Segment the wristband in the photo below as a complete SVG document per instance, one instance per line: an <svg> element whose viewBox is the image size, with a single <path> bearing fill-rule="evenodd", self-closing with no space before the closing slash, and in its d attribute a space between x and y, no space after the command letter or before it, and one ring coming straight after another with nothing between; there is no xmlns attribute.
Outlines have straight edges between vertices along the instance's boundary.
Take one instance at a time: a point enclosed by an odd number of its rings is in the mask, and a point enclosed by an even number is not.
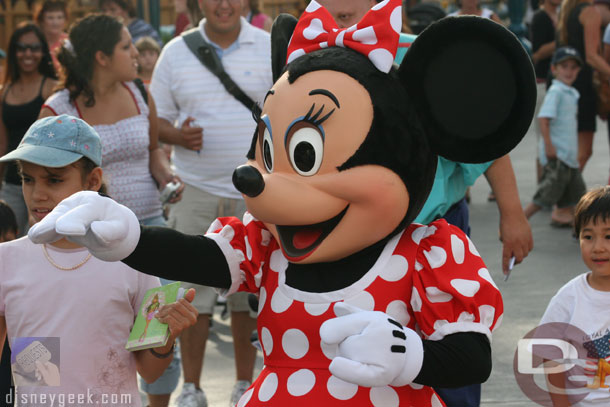
<svg viewBox="0 0 610 407"><path fill-rule="evenodd" d="M165 353L160 353L154 350L154 348L149 348L149 350L156 358L163 359L167 358L173 354L175 347L175 343L174 343L169 351Z"/></svg>

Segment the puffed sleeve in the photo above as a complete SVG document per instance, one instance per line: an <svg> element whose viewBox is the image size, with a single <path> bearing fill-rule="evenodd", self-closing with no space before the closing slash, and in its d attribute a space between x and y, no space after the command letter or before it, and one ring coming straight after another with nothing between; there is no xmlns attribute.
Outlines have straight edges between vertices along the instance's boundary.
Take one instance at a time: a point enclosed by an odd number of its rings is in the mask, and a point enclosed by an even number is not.
<svg viewBox="0 0 610 407"><path fill-rule="evenodd" d="M226 259L231 276L231 285L229 289L221 293L227 295L240 291L258 292L261 283L263 265L268 253L272 235L265 227L263 223L256 219L247 211L241 221L234 217L219 218L214 221L205 236L211 239L218 245Z"/></svg>
<svg viewBox="0 0 610 407"><path fill-rule="evenodd" d="M484 334L491 340L491 333L500 323L503 312L503 304L500 292L491 277L484 263L472 242L461 230L441 219L416 230L413 236L420 236L420 243L416 255L416 271L413 277L413 283L411 303L418 326L425 338L432 340L439 340L450 334L461 332L476 332Z"/></svg>

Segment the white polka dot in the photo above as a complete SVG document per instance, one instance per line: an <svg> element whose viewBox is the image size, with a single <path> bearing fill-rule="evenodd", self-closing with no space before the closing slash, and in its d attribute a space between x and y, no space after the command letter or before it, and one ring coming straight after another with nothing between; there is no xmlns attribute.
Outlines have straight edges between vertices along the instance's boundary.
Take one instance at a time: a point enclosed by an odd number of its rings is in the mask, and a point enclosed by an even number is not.
<svg viewBox="0 0 610 407"><path fill-rule="evenodd" d="M406 274L408 269L408 262L406 258L400 255L392 255L383 269L379 275L384 280L392 282L398 281L403 278Z"/></svg>
<svg viewBox="0 0 610 407"><path fill-rule="evenodd" d="M258 395L259 401L266 402L272 398L276 391L278 386L278 378L276 373L270 373L264 380L259 390Z"/></svg>
<svg viewBox="0 0 610 407"><path fill-rule="evenodd" d="M480 287L480 283L477 281L461 279L453 279L450 283L458 292L464 296L468 297L472 297L479 291Z"/></svg>
<svg viewBox="0 0 610 407"><path fill-rule="evenodd" d="M448 324L449 322L446 320L437 320L436 322L435 320L433 327L435 331L436 331L440 330L443 326Z"/></svg>
<svg viewBox="0 0 610 407"><path fill-rule="evenodd" d="M321 34L327 32L323 29L323 25L321 20L317 18L313 18L310 22L309 26L303 30L303 35L306 39L311 40L313 40Z"/></svg>
<svg viewBox="0 0 610 407"><path fill-rule="evenodd" d="M401 6L397 6L392 12L390 18L390 23L394 31L399 34L401 33L402 25L402 10Z"/></svg>
<svg viewBox="0 0 610 407"><path fill-rule="evenodd" d="M288 329L282 337L282 346L284 351L290 358L295 359L299 359L306 355L309 349L309 344L308 340L306 336L301 330L297 329Z"/></svg>
<svg viewBox="0 0 610 407"><path fill-rule="evenodd" d="M327 389L332 396L337 399L342 400L348 400L354 397L358 390L358 385L346 382L332 375L327 382Z"/></svg>
<svg viewBox="0 0 610 407"><path fill-rule="evenodd" d="M329 344L321 340L320 345L321 349L325 357L331 360L337 355L338 349L338 345L336 344Z"/></svg>
<svg viewBox="0 0 610 407"><path fill-rule="evenodd" d="M266 287L262 287L259 292L259 299L258 310L258 314L260 314L265 304L267 297L267 292L265 288Z"/></svg>
<svg viewBox="0 0 610 407"><path fill-rule="evenodd" d="M473 314L466 312L468 311L464 311L459 315L458 320L458 322L474 322L475 318Z"/></svg>
<svg viewBox="0 0 610 407"><path fill-rule="evenodd" d="M404 326L408 324L410 320L410 316L408 312L406 303L400 300L395 300L388 304L387 308L386 308L385 312L393 318Z"/></svg>
<svg viewBox="0 0 610 407"><path fill-rule="evenodd" d="M412 388L416 390L419 390L423 388L424 387L423 385L412 382L412 383L407 384Z"/></svg>
<svg viewBox="0 0 610 407"><path fill-rule="evenodd" d="M475 246L473 242L468 237L468 243L469 251L474 255L480 257L480 255Z"/></svg>
<svg viewBox="0 0 610 407"><path fill-rule="evenodd" d="M373 7L372 6L372 10L379 10L386 6L388 4L389 0L384 0L384 1L377 4Z"/></svg>
<svg viewBox="0 0 610 407"><path fill-rule="evenodd" d="M352 297L345 299L345 303L349 304L366 311L374 311L375 302L374 298L371 294L366 291L363 291Z"/></svg>
<svg viewBox="0 0 610 407"><path fill-rule="evenodd" d="M239 262L240 263L244 261L245 261L245 256L242 250L238 249L234 249L235 256L236 256Z"/></svg>
<svg viewBox="0 0 610 407"><path fill-rule="evenodd" d="M273 349L273 339L271 334L268 328L264 327L261 330L261 340L264 352L268 357L271 353Z"/></svg>
<svg viewBox="0 0 610 407"><path fill-rule="evenodd" d="M261 229L261 245L264 246L268 246L269 243L271 239L272 235L269 231L265 229Z"/></svg>
<svg viewBox="0 0 610 407"><path fill-rule="evenodd" d="M320 48L323 49L328 48L328 42L326 41L319 43Z"/></svg>
<svg viewBox="0 0 610 407"><path fill-rule="evenodd" d="M377 69L385 73L389 72L393 64L394 58L391 52L383 48L379 48L369 52L368 56Z"/></svg>
<svg viewBox="0 0 610 407"><path fill-rule="evenodd" d="M245 212L242 221L245 227L246 226L250 223L255 220L255 219L251 213L249 212Z"/></svg>
<svg viewBox="0 0 610 407"><path fill-rule="evenodd" d="M423 237L424 239L429 237L433 235L434 235L437 230L436 226L429 226L428 228L427 226Z"/></svg>
<svg viewBox="0 0 610 407"><path fill-rule="evenodd" d="M292 304L293 300L289 298L278 288L275 291L271 299L271 309L276 313L282 313L288 309Z"/></svg>
<svg viewBox="0 0 610 407"><path fill-rule="evenodd" d="M425 225L414 230L411 236L411 237L415 244L419 245L421 240L426 232L427 228Z"/></svg>
<svg viewBox="0 0 610 407"><path fill-rule="evenodd" d="M427 259L429 264L431 268L437 268L442 266L446 263L447 255L443 248L436 246L432 246L429 251L424 251L424 254Z"/></svg>
<svg viewBox="0 0 610 407"><path fill-rule="evenodd" d="M234 238L235 234L234 229L229 225L227 225L223 227L219 233L220 235L228 241L230 241Z"/></svg>
<svg viewBox="0 0 610 407"><path fill-rule="evenodd" d="M305 11L309 13L315 12L315 11L321 7L321 5L314 0L312 0L309 4Z"/></svg>
<svg viewBox="0 0 610 407"><path fill-rule="evenodd" d="M496 321L495 326L494 324L494 329L496 329L501 326L501 324L503 319L503 315L504 314L500 315Z"/></svg>
<svg viewBox="0 0 610 407"><path fill-rule="evenodd" d="M243 394L239 401L237 405L237 407L245 407L250 400L252 396L254 389L249 389L248 391Z"/></svg>
<svg viewBox="0 0 610 407"><path fill-rule="evenodd" d="M306 53L304 49L301 48L294 51L289 55L287 59L287 63L289 63L301 56L305 55L305 53Z"/></svg>
<svg viewBox="0 0 610 407"><path fill-rule="evenodd" d="M481 305L480 307L479 305L479 310L480 322L487 326L489 329L492 325L494 320L495 312L495 307L494 307L490 305Z"/></svg>
<svg viewBox="0 0 610 407"><path fill-rule="evenodd" d="M336 46L343 47L344 47L344 42L343 42L346 31L342 31L336 36L335 41Z"/></svg>
<svg viewBox="0 0 610 407"><path fill-rule="evenodd" d="M457 264L462 264L464 261L465 253L465 249L463 241L457 236L452 234L451 237L451 242L452 252L454 259Z"/></svg>
<svg viewBox="0 0 610 407"><path fill-rule="evenodd" d="M273 252L270 257L269 265L272 270L276 272L280 271L281 270L285 270L288 264L287 260L283 255L280 249L278 249Z"/></svg>
<svg viewBox="0 0 610 407"><path fill-rule="evenodd" d="M353 39L361 43L369 45L374 45L378 42L376 34L374 28L370 26L359 30L353 33Z"/></svg>
<svg viewBox="0 0 610 407"><path fill-rule="evenodd" d="M435 303L442 303L451 301L454 297L450 294L442 291L436 287L426 287L425 292L426 290L426 296L430 302Z"/></svg>
<svg viewBox="0 0 610 407"><path fill-rule="evenodd" d="M245 236L244 241L245 239L246 253L246 257L249 259L247 260L252 260L252 249L248 239L248 236Z"/></svg>
<svg viewBox="0 0 610 407"><path fill-rule="evenodd" d="M478 275L482 278L487 281L491 284L497 289L498 289L497 285L496 285L491 276L487 268L482 268L478 271Z"/></svg>
<svg viewBox="0 0 610 407"><path fill-rule="evenodd" d="M441 402L436 394L433 394L431 400L431 407L443 407L443 406L442 402Z"/></svg>
<svg viewBox="0 0 610 407"><path fill-rule="evenodd" d="M395 390L388 386L384 387L375 387L371 388L369 395L371 401L374 407L399 407L399 398Z"/></svg>
<svg viewBox="0 0 610 407"><path fill-rule="evenodd" d="M255 284L257 288L260 287L262 279L264 262L261 262L261 264L259 268L259 270L254 276L254 278Z"/></svg>
<svg viewBox="0 0 610 407"><path fill-rule="evenodd" d="M300 369L289 376L287 383L287 390L291 395L296 397L304 395L308 393L312 389L315 384L316 379L314 374L311 370L305 369Z"/></svg>
<svg viewBox="0 0 610 407"><path fill-rule="evenodd" d="M416 288L417 287L413 287L412 290L412 295L410 303L412 308L414 312L420 312L422 307L422 301L420 297L419 293Z"/></svg>
<svg viewBox="0 0 610 407"><path fill-rule="evenodd" d="M223 226L219 219L215 219L208 229L208 233L214 232L220 229L222 229Z"/></svg>
<svg viewBox="0 0 610 407"><path fill-rule="evenodd" d="M424 268L423 267L418 261L417 263L416 261L415 266L416 271L420 271Z"/></svg>
<svg viewBox="0 0 610 407"><path fill-rule="evenodd" d="M305 303L304 307L307 313L313 316L317 316L321 315L327 311L330 306L330 303L319 304Z"/></svg>
<svg viewBox="0 0 610 407"><path fill-rule="evenodd" d="M349 32L356 31L357 29L357 24L355 24L345 29L345 31L349 33Z"/></svg>

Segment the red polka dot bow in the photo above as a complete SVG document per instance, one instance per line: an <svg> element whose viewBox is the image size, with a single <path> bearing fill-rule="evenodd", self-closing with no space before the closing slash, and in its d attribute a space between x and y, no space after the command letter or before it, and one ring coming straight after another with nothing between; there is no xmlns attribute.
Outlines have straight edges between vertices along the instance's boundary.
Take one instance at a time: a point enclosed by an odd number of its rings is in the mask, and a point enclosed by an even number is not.
<svg viewBox="0 0 610 407"><path fill-rule="evenodd" d="M386 0L374 6L363 18L360 22L346 29L339 29L331 14L316 1L312 0L298 22L288 47L287 58L287 64L300 56L327 47L338 46L352 49L368 57L378 70L386 73L390 71L395 57L402 25L402 9L401 0Z"/></svg>

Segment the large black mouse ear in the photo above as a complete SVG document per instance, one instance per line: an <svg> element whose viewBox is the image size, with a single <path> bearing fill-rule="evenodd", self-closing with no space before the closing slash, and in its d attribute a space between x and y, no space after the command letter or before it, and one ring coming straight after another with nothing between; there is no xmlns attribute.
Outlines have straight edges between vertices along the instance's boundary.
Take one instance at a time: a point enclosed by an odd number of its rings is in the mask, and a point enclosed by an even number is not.
<svg viewBox="0 0 610 407"><path fill-rule="evenodd" d="M410 47L399 69L399 74L416 109L428 136L429 143L434 152L453 161L476 163L490 161L507 153L518 144L528 129L534 113L536 96L535 76L529 57L518 39L504 27L490 20L474 16L447 17L431 25L419 35Z"/></svg>
<svg viewBox="0 0 610 407"><path fill-rule="evenodd" d="M275 82L279 77L286 63L287 57L287 48L298 20L293 16L289 14L280 14L274 21L271 32L272 65L273 82Z"/></svg>

